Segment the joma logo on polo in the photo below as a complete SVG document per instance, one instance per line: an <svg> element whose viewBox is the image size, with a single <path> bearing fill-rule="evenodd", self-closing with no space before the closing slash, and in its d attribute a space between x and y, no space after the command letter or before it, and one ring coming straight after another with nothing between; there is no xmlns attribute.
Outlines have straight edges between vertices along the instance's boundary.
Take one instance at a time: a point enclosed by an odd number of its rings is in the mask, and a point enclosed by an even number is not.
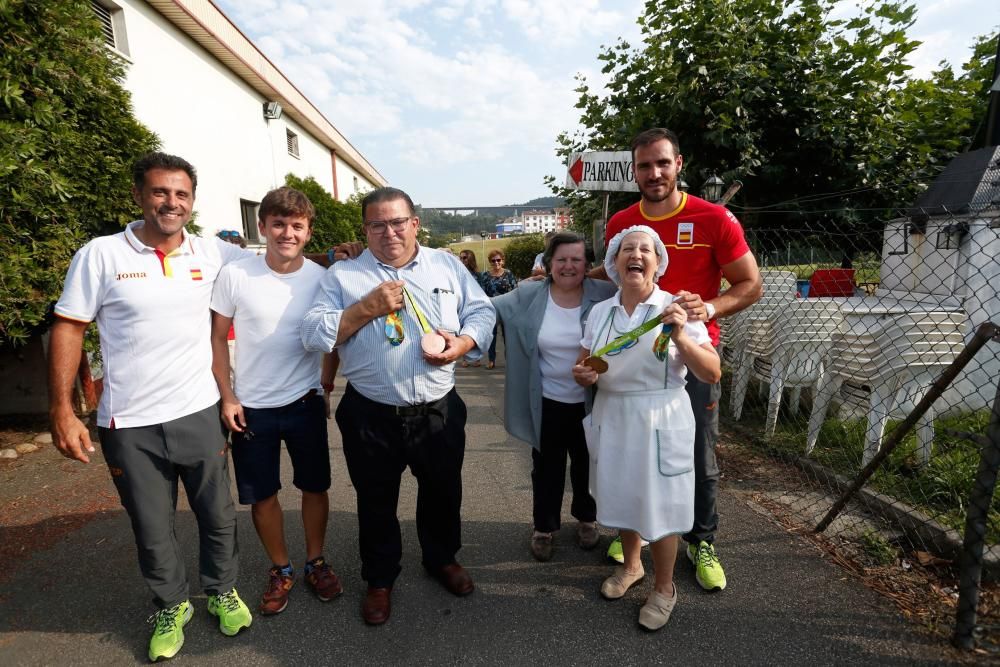
<svg viewBox="0 0 1000 667"><path fill-rule="evenodd" d="M147 278L147 272L133 272L131 273L118 273L116 276L116 280L136 279L141 278Z"/></svg>

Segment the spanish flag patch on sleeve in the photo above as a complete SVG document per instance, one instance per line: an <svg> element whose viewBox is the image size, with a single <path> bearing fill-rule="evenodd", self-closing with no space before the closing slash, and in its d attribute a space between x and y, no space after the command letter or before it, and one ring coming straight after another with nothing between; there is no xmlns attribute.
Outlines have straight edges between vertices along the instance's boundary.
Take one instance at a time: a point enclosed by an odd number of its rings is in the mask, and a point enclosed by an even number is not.
<svg viewBox="0 0 1000 667"><path fill-rule="evenodd" d="M195 281L199 281L203 280L202 271L197 268L191 268L190 271L191 279Z"/></svg>

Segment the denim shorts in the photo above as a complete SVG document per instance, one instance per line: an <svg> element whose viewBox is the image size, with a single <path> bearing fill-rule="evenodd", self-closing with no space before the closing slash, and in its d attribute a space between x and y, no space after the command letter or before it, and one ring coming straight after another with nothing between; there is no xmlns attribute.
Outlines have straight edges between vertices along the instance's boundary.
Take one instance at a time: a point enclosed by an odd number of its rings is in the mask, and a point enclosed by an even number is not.
<svg viewBox="0 0 1000 667"><path fill-rule="evenodd" d="M328 490L331 482L327 427L324 399L317 393L312 393L288 405L276 408L244 408L246 427L244 433L232 432L232 451L239 501L243 505L259 502L276 494L281 487L280 474L280 447L283 440L292 463L294 486L302 491L320 493Z"/></svg>

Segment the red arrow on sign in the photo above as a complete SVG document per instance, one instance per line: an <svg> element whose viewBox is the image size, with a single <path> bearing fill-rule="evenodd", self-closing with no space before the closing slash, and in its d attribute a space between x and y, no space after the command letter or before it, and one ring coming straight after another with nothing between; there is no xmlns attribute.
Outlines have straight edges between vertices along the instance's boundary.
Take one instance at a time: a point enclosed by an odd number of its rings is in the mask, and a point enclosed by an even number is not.
<svg viewBox="0 0 1000 667"><path fill-rule="evenodd" d="M578 158L576 162L571 166L568 173L577 185L581 182L583 175L583 163L582 158Z"/></svg>

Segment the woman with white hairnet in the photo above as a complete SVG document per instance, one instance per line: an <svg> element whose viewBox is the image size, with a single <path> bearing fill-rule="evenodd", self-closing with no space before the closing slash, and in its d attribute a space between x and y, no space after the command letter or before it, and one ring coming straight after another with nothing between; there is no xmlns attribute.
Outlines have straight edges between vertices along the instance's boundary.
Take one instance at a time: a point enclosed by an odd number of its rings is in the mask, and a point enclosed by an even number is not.
<svg viewBox="0 0 1000 667"><path fill-rule="evenodd" d="M600 524L620 528L625 560L600 587L604 598L619 599L645 576L640 557L640 540L649 540L656 574L653 589L640 611L639 624L652 631L665 625L678 598L672 579L679 535L689 530L694 520L694 420L690 400L684 388L688 369L704 382L717 383L721 374L720 361L702 321L688 321L685 310L674 302L674 296L657 288L656 280L665 272L668 260L666 250L653 228L640 225L625 229L611 240L605 262L606 273L620 287L616 296L593 307L584 332L579 362L573 369L575 380L583 386L598 385L592 413L584 420L591 463L590 484Z"/></svg>

